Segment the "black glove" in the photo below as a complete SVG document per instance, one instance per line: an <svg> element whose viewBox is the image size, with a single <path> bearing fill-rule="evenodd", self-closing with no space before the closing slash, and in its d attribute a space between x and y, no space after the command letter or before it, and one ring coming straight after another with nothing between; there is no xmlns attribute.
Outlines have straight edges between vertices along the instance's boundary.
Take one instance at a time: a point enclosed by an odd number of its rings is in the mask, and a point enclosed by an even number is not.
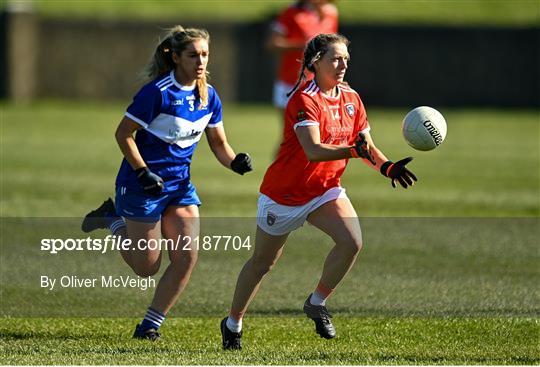
<svg viewBox="0 0 540 367"><path fill-rule="evenodd" d="M368 144L363 133L359 132L358 135L356 142L355 140L355 144L351 149L351 155L355 158L363 158L368 159L374 166L376 163L369 149L368 148Z"/></svg>
<svg viewBox="0 0 540 367"><path fill-rule="evenodd" d="M249 155L245 153L238 153L231 163L231 169L235 172L241 175L243 175L247 172L252 171L252 166L251 159Z"/></svg>
<svg viewBox="0 0 540 367"><path fill-rule="evenodd" d="M381 174L391 179L392 187L396 188L395 180L396 180L400 183L403 188L406 188L413 185L413 181L417 181L417 177L409 170L405 166L414 159L412 157L408 157L393 163L392 161L388 161L382 164L380 170Z"/></svg>
<svg viewBox="0 0 540 367"><path fill-rule="evenodd" d="M135 171L140 184L146 194L152 195L156 195L162 192L164 186L163 179L149 170L148 167L142 167Z"/></svg>

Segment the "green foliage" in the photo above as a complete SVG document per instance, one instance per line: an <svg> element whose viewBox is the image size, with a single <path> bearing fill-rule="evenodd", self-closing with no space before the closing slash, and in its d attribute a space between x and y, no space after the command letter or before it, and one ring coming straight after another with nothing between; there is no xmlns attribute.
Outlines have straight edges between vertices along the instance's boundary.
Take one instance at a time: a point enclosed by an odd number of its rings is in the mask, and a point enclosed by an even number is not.
<svg viewBox="0 0 540 367"><path fill-rule="evenodd" d="M436 25L447 24L536 25L540 22L540 6L536 0L456 0L452 1L440 0L394 0L378 1L356 0L340 0L336 2L340 11L342 22L347 23L361 23L426 24ZM239 0L200 0L196 1L178 0L87 1L83 0L68 1L56 0L35 0L33 4L37 11L46 15L64 17L144 19L165 20L174 19L175 22L208 21L218 21L222 20L242 22L268 20L281 9L293 2L288 0L261 0L257 1ZM23 1L11 0L15 3L23 3Z"/></svg>

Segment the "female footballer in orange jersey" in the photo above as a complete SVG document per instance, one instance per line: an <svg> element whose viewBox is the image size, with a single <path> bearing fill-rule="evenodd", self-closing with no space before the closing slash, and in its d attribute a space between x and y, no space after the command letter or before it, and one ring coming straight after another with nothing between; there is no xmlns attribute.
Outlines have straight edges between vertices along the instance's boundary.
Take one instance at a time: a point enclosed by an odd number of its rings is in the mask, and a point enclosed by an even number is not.
<svg viewBox="0 0 540 367"><path fill-rule="evenodd" d="M299 61L302 57L303 51L309 40L320 33L336 33L338 29L338 10L331 0L298 0L286 7L272 23L271 30L267 42L267 48L273 52L279 57L277 73L273 91L273 104L283 112L288 100L289 92L296 82L301 66Z"/></svg>
<svg viewBox="0 0 540 367"><path fill-rule="evenodd" d="M362 158L369 165L390 179L393 186L398 182L405 188L412 185L417 178L405 167L413 158L406 158L395 163L391 162L374 144L369 132L370 128L364 107L358 94L343 81L349 63L348 41L345 37L335 34L319 34L308 43L304 52L302 69L293 94L286 107L283 141L276 159L267 171L260 189L258 205L256 241L254 254L245 264L238 277L230 314L221 323L223 349L241 349L242 319L262 280L279 258L289 233L303 225L306 220L330 236L336 243L326 258L318 286L306 299L303 310L315 323L316 331L320 336L329 339L336 336L325 302L352 266L362 246L361 230L357 215L339 180L350 158ZM304 82L306 69L315 74L314 79Z"/></svg>

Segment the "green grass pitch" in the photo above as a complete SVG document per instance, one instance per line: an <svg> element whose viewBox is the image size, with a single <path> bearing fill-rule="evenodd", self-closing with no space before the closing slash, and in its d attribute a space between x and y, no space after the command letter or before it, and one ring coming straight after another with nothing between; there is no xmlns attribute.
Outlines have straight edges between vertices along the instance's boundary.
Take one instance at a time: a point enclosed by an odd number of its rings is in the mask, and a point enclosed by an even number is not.
<svg viewBox="0 0 540 367"><path fill-rule="evenodd" d="M410 190L395 190L376 172L358 162L351 162L342 181L361 219L365 245L356 265L329 302L339 337L328 342L315 336L312 323L301 312L302 302L316 284L325 255L332 245L330 240L308 225L293 233L279 263L265 281L245 320L245 350L238 354L220 350L219 320L227 313L236 276L251 251L202 251L190 285L162 328L163 340L153 344L129 338L150 300L152 292L133 289L67 289L48 292L39 288L39 274L92 276L100 273L124 275L130 274L117 253L97 254L84 251L52 255L39 252L39 239L47 236L84 238L77 228L82 215L113 193L114 179L121 157L112 137L125 105L48 102L24 106L0 105L1 151L1 282L0 359L3 364L251 364L345 365L370 364L539 364L539 225L539 111L439 108L448 121L448 139L433 152L417 152L408 147L400 135L400 122L407 110L367 108L373 136L378 145L393 159L414 155L411 167L421 181ZM276 147L281 124L273 108L261 106L237 106L225 104L224 120L230 142L236 150L251 153L256 171L242 177L221 168L203 140L195 154L192 176L202 200L202 234L237 232L252 237L258 187ZM94 236L105 237L105 230Z"/></svg>
<svg viewBox="0 0 540 367"><path fill-rule="evenodd" d="M479 24L501 26L524 26L538 24L538 3L534 0L514 0L510 2L498 0L477 0L457 1L435 0L394 0L376 1L338 0L336 4L340 12L340 18L343 23L390 24L416 24L447 25L451 24L464 25ZM161 0L90 1L78 0L70 1L50 0L48 1L35 1L34 6L37 12L49 16L61 17L145 19L160 19L182 23L193 19L208 21L233 21L237 22L266 21L290 4L290 0L261 0L249 2L245 0L200 0L196 2Z"/></svg>

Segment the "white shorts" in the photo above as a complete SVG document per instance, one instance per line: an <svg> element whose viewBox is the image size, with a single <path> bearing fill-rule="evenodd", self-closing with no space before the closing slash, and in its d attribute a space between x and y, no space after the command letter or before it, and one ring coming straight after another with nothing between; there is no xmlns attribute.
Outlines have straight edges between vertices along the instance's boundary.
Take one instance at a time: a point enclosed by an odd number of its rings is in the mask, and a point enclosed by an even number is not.
<svg viewBox="0 0 540 367"><path fill-rule="evenodd" d="M267 196L261 193L258 200L257 225L265 232L271 235L278 236L286 234L302 226L307 219L308 215L327 202L341 198L348 198L344 188L340 187L335 187L328 190L323 194L300 206L288 206L279 204Z"/></svg>
<svg viewBox="0 0 540 367"><path fill-rule="evenodd" d="M278 80L274 83L273 92L273 102L274 106L283 109L285 109L289 99L286 95L291 91L294 86L283 82Z"/></svg>

